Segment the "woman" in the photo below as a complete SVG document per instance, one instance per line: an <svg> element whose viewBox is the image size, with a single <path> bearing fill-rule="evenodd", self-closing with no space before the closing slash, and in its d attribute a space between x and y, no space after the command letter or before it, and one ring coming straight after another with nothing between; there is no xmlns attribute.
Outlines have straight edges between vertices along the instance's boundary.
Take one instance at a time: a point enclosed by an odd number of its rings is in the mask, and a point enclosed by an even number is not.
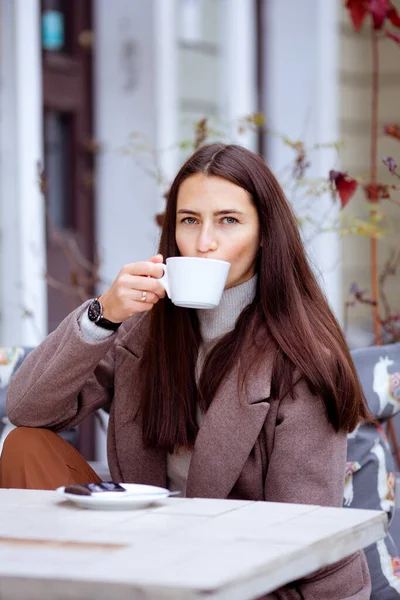
<svg viewBox="0 0 400 600"><path fill-rule="evenodd" d="M145 483L179 489L187 496L260 500L342 506L347 433L369 415L343 336L306 260L294 216L276 179L258 156L236 145L211 144L198 150L181 168L169 192L159 254L148 262L126 265L108 290L98 300L84 304L64 320L55 332L28 356L10 384L8 400L9 419L18 427L6 439L0 469L3 487L37 487L50 489L72 482L98 481L97 476L75 451L53 433L76 425L98 408L109 408L108 457L112 478L116 481ZM159 279L163 273L160 261L175 255L222 259L232 264L220 305L214 310L179 309L166 299ZM370 582L363 553L358 553L269 597L282 599L321 598L369 598Z"/></svg>

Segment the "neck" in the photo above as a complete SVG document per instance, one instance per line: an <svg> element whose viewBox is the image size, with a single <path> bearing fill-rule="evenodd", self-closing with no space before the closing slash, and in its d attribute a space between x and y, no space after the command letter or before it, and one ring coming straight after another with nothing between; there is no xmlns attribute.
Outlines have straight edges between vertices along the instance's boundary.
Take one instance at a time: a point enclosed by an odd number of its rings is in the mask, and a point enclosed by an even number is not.
<svg viewBox="0 0 400 600"><path fill-rule="evenodd" d="M223 294L219 306L213 309L197 310L198 319L199 319L201 335L204 343L210 342L224 335L233 329L239 316L242 312L253 300L256 294L257 278L255 274L251 279L241 284L225 290Z"/></svg>

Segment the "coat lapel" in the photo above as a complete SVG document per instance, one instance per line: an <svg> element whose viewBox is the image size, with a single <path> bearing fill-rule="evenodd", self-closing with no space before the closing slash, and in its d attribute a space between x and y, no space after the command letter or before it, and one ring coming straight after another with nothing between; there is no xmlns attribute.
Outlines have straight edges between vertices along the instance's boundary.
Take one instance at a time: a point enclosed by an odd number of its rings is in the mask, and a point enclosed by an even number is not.
<svg viewBox="0 0 400 600"><path fill-rule="evenodd" d="M268 401L270 396L272 363L267 358L260 367L251 369L244 390L239 383L239 367L234 367L226 380L221 386L205 415L196 440L189 471L187 485L187 497L226 498L237 480L255 444L266 419L270 406ZM119 464L123 465L122 472L124 480L166 487L167 452L145 449L142 442L142 433L140 423L119 422L117 428L118 434L116 444ZM148 319L143 319L122 338L120 352L124 352L128 355L123 363L122 379L127 387L124 396L136 410L140 395L137 392L141 383L139 364L143 349L143 341L147 336Z"/></svg>
<svg viewBox="0 0 400 600"><path fill-rule="evenodd" d="M271 363L266 361L261 367L250 372L246 388L242 392L238 382L238 368L233 369L230 375L220 388L205 416L197 437L189 471L187 486L187 497L226 498L239 477L263 426L270 407L269 402L271 383Z"/></svg>

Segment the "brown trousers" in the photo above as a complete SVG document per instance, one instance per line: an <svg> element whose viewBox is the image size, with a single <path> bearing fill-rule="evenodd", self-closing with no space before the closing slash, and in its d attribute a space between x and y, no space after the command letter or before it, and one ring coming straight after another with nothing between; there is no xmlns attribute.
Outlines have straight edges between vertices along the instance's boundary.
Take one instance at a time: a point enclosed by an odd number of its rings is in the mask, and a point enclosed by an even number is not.
<svg viewBox="0 0 400 600"><path fill-rule="evenodd" d="M4 442L2 453L0 459L0 488L9 488L51 490L73 483L86 483L102 481L99 477L74 447L54 432L46 429L23 427L18 427L9 433Z"/></svg>

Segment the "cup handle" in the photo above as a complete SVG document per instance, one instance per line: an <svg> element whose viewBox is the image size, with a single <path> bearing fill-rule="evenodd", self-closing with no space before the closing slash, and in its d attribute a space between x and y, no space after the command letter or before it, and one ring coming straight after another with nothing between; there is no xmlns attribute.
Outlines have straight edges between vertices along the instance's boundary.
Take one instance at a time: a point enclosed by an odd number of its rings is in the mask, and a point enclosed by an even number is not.
<svg viewBox="0 0 400 600"><path fill-rule="evenodd" d="M159 279L159 281L166 291L167 294L169 298L171 297L169 284L168 277L167 265L165 264L161 264L160 266L162 267L164 271L164 275Z"/></svg>

